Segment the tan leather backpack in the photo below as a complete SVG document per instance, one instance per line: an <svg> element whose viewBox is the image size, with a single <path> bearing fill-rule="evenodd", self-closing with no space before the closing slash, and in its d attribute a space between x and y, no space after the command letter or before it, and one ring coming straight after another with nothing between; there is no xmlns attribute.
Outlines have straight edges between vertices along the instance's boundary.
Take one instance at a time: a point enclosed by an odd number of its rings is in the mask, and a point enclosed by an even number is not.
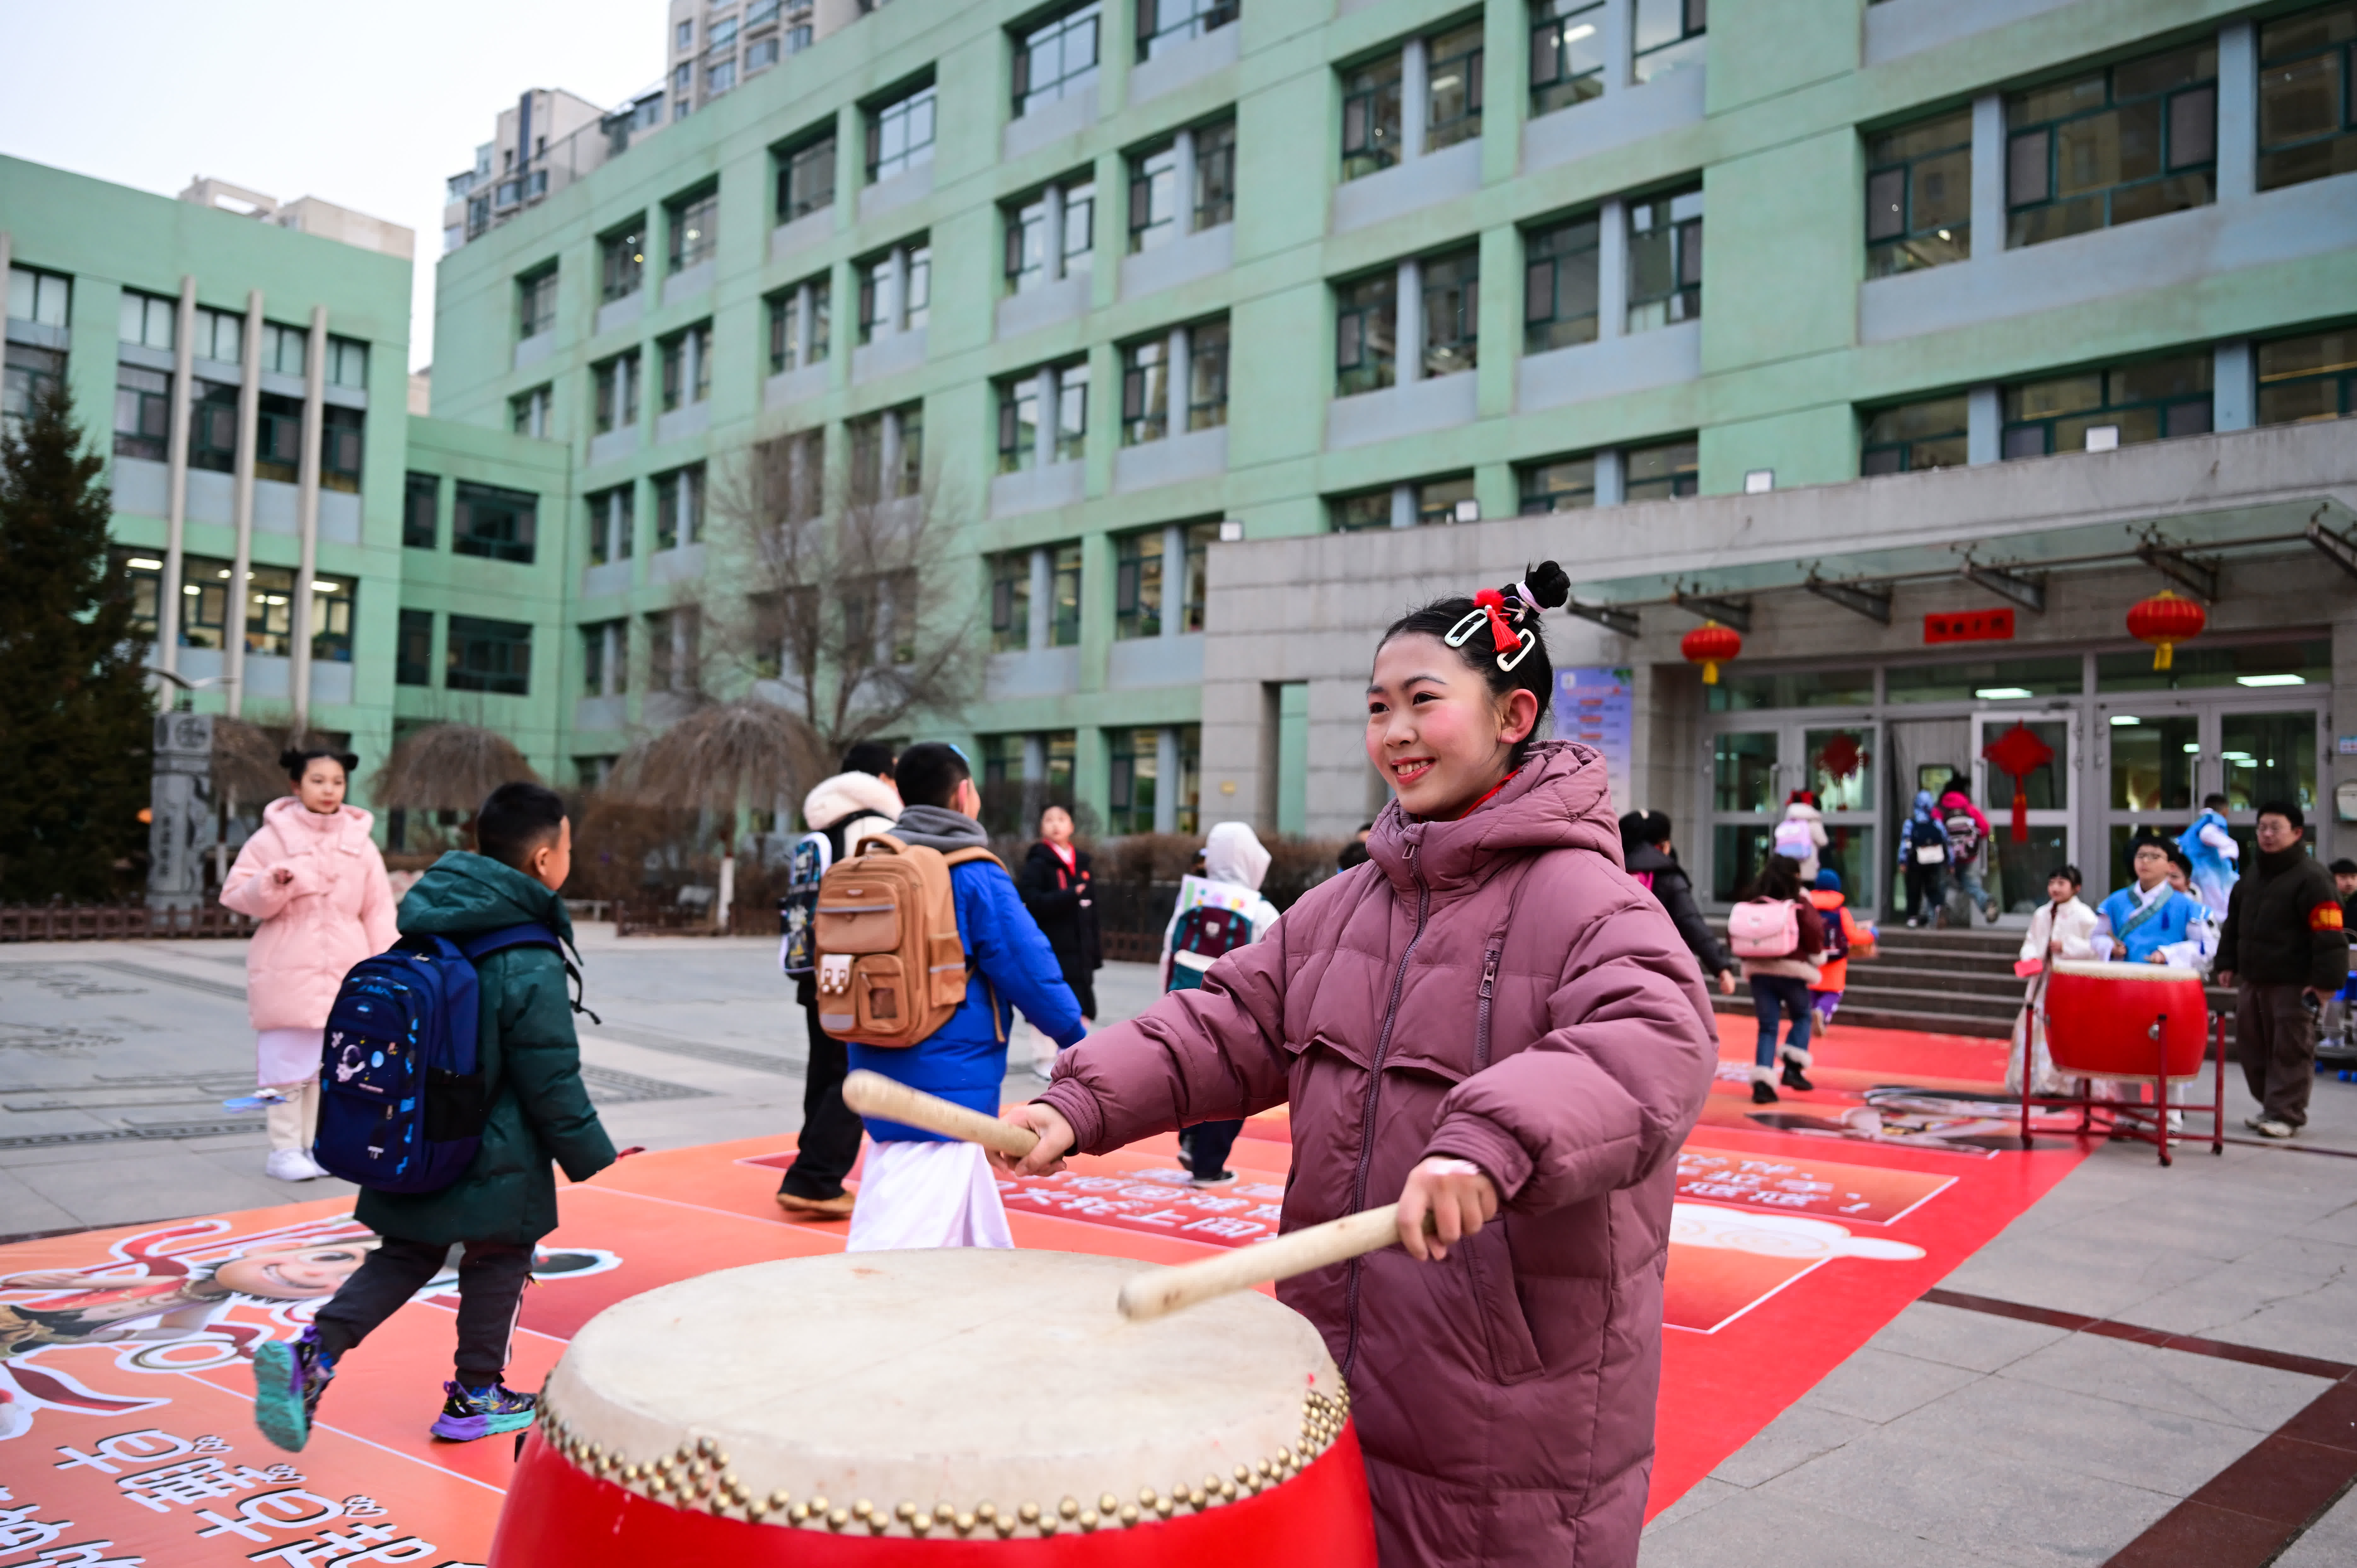
<svg viewBox="0 0 2357 1568"><path fill-rule="evenodd" d="M963 1003L969 980L968 960L958 933L950 868L976 860L1005 866L985 848L964 848L947 854L885 834L865 841L858 854L831 866L820 882L813 924L820 1027L836 1038L876 1047L914 1047L942 1026Z"/></svg>

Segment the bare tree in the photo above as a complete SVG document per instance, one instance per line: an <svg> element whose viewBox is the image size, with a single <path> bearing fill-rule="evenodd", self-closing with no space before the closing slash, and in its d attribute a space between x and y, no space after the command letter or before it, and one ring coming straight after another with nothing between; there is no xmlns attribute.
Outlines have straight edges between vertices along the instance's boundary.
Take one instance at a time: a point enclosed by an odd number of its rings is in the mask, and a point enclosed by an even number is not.
<svg viewBox="0 0 2357 1568"><path fill-rule="evenodd" d="M375 803L387 810L473 811L492 789L511 781L538 781L538 777L514 745L496 731L472 725L442 722L421 729L402 739L370 779L370 796Z"/></svg>

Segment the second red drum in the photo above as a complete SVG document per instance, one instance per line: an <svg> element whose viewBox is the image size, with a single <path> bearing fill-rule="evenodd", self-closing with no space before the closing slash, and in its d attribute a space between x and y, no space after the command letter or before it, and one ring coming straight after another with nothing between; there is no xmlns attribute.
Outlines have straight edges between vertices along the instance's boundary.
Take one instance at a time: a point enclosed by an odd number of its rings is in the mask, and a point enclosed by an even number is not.
<svg viewBox="0 0 2357 1568"><path fill-rule="evenodd" d="M2152 964L2060 961L2054 966L2045 998L2048 1041L2056 1070L2066 1076L2188 1079L2201 1072L2208 1039L2208 1006L2199 974L2190 970Z"/></svg>

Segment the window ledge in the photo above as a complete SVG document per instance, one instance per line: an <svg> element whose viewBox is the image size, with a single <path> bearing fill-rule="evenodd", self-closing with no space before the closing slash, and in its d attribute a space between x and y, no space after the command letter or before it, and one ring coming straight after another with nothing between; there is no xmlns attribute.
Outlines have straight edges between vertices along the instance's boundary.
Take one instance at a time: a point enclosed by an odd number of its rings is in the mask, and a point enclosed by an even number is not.
<svg viewBox="0 0 2357 1568"><path fill-rule="evenodd" d="M1051 282L999 299L996 306L996 336L1004 340L1086 314L1091 302L1092 274L1085 268Z"/></svg>
<svg viewBox="0 0 2357 1568"><path fill-rule="evenodd" d="M1115 492L1128 492L1192 479L1222 476L1227 468L1228 429L1223 425L1121 448L1115 456L1113 487Z"/></svg>
<svg viewBox="0 0 2357 1568"><path fill-rule="evenodd" d="M1669 72L1652 81L1606 92L1603 96L1530 120L1523 128L1521 161L1523 174L1564 164L1686 125L1700 124L1706 114L1707 66L1696 65ZM1952 5L1955 0L1938 0Z"/></svg>
<svg viewBox="0 0 2357 1568"><path fill-rule="evenodd" d="M640 432L635 424L592 436L589 442L588 466L595 467L621 460L634 455L640 448Z"/></svg>
<svg viewBox="0 0 2357 1568"><path fill-rule="evenodd" d="M865 220L916 201L930 194L933 188L933 166L930 157L926 162L867 187L859 192L858 211L860 219Z"/></svg>
<svg viewBox="0 0 2357 1568"><path fill-rule="evenodd" d="M990 486L990 515L996 517L1042 510L1077 503L1084 498L1085 461L1071 460L996 476Z"/></svg>
<svg viewBox="0 0 2357 1568"><path fill-rule="evenodd" d="M2072 0L1976 0L1968 5L1951 0L1887 0L1866 8L1863 52L1864 65L1871 67L1964 38L1995 29L2071 4Z"/></svg>
<svg viewBox="0 0 2357 1568"><path fill-rule="evenodd" d="M1070 694L1079 690L1079 649L1073 646L992 654L985 669L985 701L1000 701L1030 697L1051 697Z"/></svg>
<svg viewBox="0 0 2357 1568"><path fill-rule="evenodd" d="M576 732L618 732L627 727L627 695L618 694L609 696L584 697L576 700L573 726Z"/></svg>
<svg viewBox="0 0 2357 1568"><path fill-rule="evenodd" d="M711 409L708 400L687 404L660 415L656 424L655 444L659 446L701 435L709 430Z"/></svg>
<svg viewBox="0 0 2357 1568"><path fill-rule="evenodd" d="M809 365L769 376L763 384L763 408L773 412L823 395L829 390L829 362L822 360Z"/></svg>
<svg viewBox="0 0 2357 1568"><path fill-rule="evenodd" d="M856 384L920 368L926 360L926 332L922 327L911 330L879 338L867 344L854 349L851 378Z"/></svg>
<svg viewBox="0 0 2357 1568"><path fill-rule="evenodd" d="M581 595L586 599L625 594L632 585L632 558L625 558L587 567L583 573Z"/></svg>
<svg viewBox="0 0 2357 1568"><path fill-rule="evenodd" d="M1693 321L1524 357L1516 364L1516 410L1525 413L1696 380L1701 374L1701 322Z"/></svg>
<svg viewBox="0 0 2357 1568"><path fill-rule="evenodd" d="M1134 106L1191 83L1235 63L1240 57L1240 24L1232 22L1211 32L1168 48L1132 67L1128 79L1127 102Z"/></svg>
<svg viewBox="0 0 2357 1568"><path fill-rule="evenodd" d="M1479 375L1468 371L1332 400L1329 402L1325 446L1329 449L1354 447L1472 423L1476 417Z"/></svg>
<svg viewBox="0 0 2357 1568"><path fill-rule="evenodd" d="M636 324L644 313L645 288L643 285L625 296L601 305L595 319L595 332L599 335L619 330Z"/></svg>
<svg viewBox="0 0 2357 1568"><path fill-rule="evenodd" d="M705 574L705 545L699 542L655 552L648 557L650 583L662 584L700 581Z"/></svg>
<svg viewBox="0 0 2357 1568"><path fill-rule="evenodd" d="M1106 680L1107 688L1118 690L1200 685L1202 675L1204 637L1200 632L1115 640L1110 645Z"/></svg>
<svg viewBox="0 0 2357 1568"><path fill-rule="evenodd" d="M1122 257L1118 295L1125 303L1188 282L1229 271L1232 261L1234 224L1225 223L1182 236L1166 244Z"/></svg>
<svg viewBox="0 0 2357 1568"><path fill-rule="evenodd" d="M779 225L770 231L769 251L771 261L778 261L823 242L834 235L836 213L834 204L830 204L791 221Z"/></svg>
<svg viewBox="0 0 2357 1568"><path fill-rule="evenodd" d="M716 263L708 259L672 274L662 282L662 303L667 307L682 300L707 291L712 287L716 273Z"/></svg>
<svg viewBox="0 0 2357 1568"><path fill-rule="evenodd" d="M1093 83L1007 123L1003 129L1001 162L1010 162L1087 128L1097 119L1098 90Z"/></svg>
<svg viewBox="0 0 2357 1568"><path fill-rule="evenodd" d="M552 328L518 340L512 349L511 369L520 371L546 360L554 350L555 334ZM264 385L268 390L269 378L265 373Z"/></svg>
<svg viewBox="0 0 2357 1568"><path fill-rule="evenodd" d="M1484 142L1477 136L1335 188L1331 201L1330 231L1337 233L1365 228L1480 189Z"/></svg>

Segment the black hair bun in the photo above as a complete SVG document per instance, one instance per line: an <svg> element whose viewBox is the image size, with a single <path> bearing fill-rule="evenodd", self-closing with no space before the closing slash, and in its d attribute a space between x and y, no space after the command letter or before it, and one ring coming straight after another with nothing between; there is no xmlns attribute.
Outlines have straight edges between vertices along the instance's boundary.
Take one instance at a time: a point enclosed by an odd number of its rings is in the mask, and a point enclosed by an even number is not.
<svg viewBox="0 0 2357 1568"><path fill-rule="evenodd" d="M278 758L278 765L292 775L298 777L307 759L306 754L295 748L287 748L282 751Z"/></svg>
<svg viewBox="0 0 2357 1568"><path fill-rule="evenodd" d="M358 768L359 758L356 754L343 753L323 747L298 748L290 746L281 751L278 761L291 781L300 782L309 761L323 757L336 761L348 777Z"/></svg>
<svg viewBox="0 0 2357 1568"><path fill-rule="evenodd" d="M1544 608L1558 607L1569 602L1571 583L1567 574L1555 561L1548 560L1526 570L1523 585L1536 602Z"/></svg>

